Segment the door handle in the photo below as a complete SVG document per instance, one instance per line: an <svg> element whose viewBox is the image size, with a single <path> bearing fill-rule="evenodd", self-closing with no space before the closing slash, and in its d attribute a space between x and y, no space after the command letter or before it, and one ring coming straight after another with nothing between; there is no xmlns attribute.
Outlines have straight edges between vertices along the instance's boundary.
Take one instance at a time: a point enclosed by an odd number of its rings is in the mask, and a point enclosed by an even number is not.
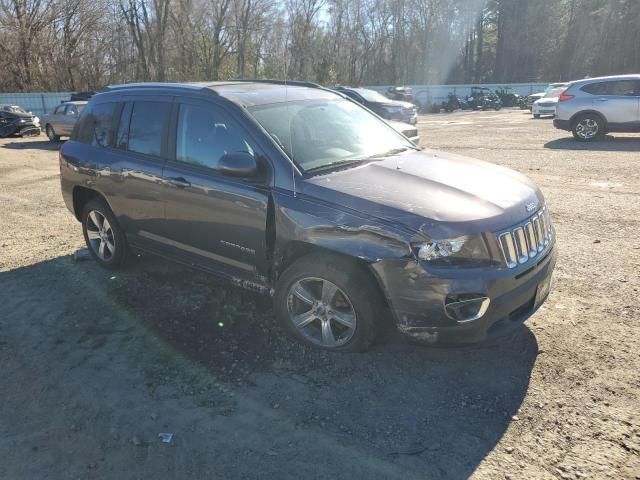
<svg viewBox="0 0 640 480"><path fill-rule="evenodd" d="M609 100L606 98L600 98L599 101L603 102L607 102Z"/></svg>
<svg viewBox="0 0 640 480"><path fill-rule="evenodd" d="M186 188L191 186L191 183L188 181L183 177L177 177L173 178L168 178L168 183L179 188Z"/></svg>

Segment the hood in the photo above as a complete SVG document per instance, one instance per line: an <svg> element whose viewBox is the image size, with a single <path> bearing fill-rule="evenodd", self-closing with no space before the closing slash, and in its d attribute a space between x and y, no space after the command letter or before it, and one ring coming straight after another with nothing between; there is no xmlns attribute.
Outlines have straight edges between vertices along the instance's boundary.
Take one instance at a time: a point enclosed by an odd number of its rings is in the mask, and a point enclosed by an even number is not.
<svg viewBox="0 0 640 480"><path fill-rule="evenodd" d="M538 104L545 103L558 103L559 97L544 97L535 101L534 103Z"/></svg>
<svg viewBox="0 0 640 480"><path fill-rule="evenodd" d="M389 106L394 107L402 107L406 109L411 109L415 108L415 105L409 102L393 100L389 100L388 102L371 102L371 105L379 107L385 107Z"/></svg>
<svg viewBox="0 0 640 480"><path fill-rule="evenodd" d="M322 174L305 179L302 193L328 202L347 207L359 212L402 225L431 237L439 237L500 230L524 220L545 202L542 193L527 177L507 168L482 161L457 155L433 151L411 151L353 168Z"/></svg>
<svg viewBox="0 0 640 480"><path fill-rule="evenodd" d="M3 110L0 114L2 116L5 118L9 119L22 118L29 119L33 118L33 114L28 113L4 111Z"/></svg>

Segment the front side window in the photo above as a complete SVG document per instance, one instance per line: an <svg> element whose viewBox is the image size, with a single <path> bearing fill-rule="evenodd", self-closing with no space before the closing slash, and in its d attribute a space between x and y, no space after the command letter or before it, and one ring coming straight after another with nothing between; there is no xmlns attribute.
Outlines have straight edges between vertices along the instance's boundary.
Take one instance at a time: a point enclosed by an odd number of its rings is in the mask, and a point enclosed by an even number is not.
<svg viewBox="0 0 640 480"><path fill-rule="evenodd" d="M54 114L64 114L64 113L66 106L67 105L60 105L54 110Z"/></svg>
<svg viewBox="0 0 640 480"><path fill-rule="evenodd" d="M176 144L176 160L185 163L216 169L219 161L224 155L230 153L245 152L253 154L253 150L247 140L241 127L224 112L214 107L204 107L187 104L181 104L179 111Z"/></svg>
<svg viewBox="0 0 640 480"><path fill-rule="evenodd" d="M250 108L250 113L274 139L293 161L297 163L304 171L311 171L345 163L369 161L406 150L417 148L412 143L385 123L360 106L342 98L328 100L311 100L261 105Z"/></svg>
<svg viewBox="0 0 640 480"><path fill-rule="evenodd" d="M89 105L79 122L77 133L76 140L80 142L96 146L106 147L111 146L115 134L114 129L114 121L113 117L116 110L117 104L112 102Z"/></svg>
<svg viewBox="0 0 640 480"><path fill-rule="evenodd" d="M139 101L133 103L129 125L127 148L131 151L154 156L161 156L163 140L166 136L167 128L169 122L171 107L171 103L147 101Z"/></svg>
<svg viewBox="0 0 640 480"><path fill-rule="evenodd" d="M75 105L68 105L66 110L65 113L66 115L71 116L75 115L77 114L77 110Z"/></svg>

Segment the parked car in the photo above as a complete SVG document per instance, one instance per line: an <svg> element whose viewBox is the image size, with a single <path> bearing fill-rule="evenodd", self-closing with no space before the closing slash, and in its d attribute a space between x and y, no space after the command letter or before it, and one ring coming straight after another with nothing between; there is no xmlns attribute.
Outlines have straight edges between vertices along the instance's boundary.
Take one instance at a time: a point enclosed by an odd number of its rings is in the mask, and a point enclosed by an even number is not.
<svg viewBox="0 0 640 480"><path fill-rule="evenodd" d="M70 140L63 145L59 154L62 197L70 211L79 219L90 254L103 268L121 267L131 250L149 252L222 276L237 285L273 295L275 314L285 330L304 343L329 350L356 351L369 347L390 311L400 331L424 342L475 342L515 330L546 300L556 259L555 236L542 192L528 178L505 167L442 152L422 151L370 111L332 91L302 82L251 81L190 84L134 84L115 87L90 99Z"/></svg>
<svg viewBox="0 0 640 480"><path fill-rule="evenodd" d="M555 116L556 112L556 108L560 94L564 91L566 87L557 87L548 91L541 99L537 100L533 103L532 110L533 117L537 119L543 116Z"/></svg>
<svg viewBox="0 0 640 480"><path fill-rule="evenodd" d="M56 107L51 114L44 115L41 122L44 126L45 132L50 141L59 141L61 136L70 136L78 118L87 103L86 101L71 101L69 102L64 102Z"/></svg>
<svg viewBox="0 0 640 480"><path fill-rule="evenodd" d="M81 92L76 92L71 94L69 102L70 101L87 101L97 92L93 91L85 91Z"/></svg>
<svg viewBox="0 0 640 480"><path fill-rule="evenodd" d="M334 90L351 98L357 102L365 106L383 118L389 120L394 120L413 125L417 124L417 108L411 103L402 101L392 100L373 90L361 88L337 87Z"/></svg>
<svg viewBox="0 0 640 480"><path fill-rule="evenodd" d="M414 103L414 98L412 90L410 87L402 86L392 86L387 89L386 96L391 99L405 102Z"/></svg>
<svg viewBox="0 0 640 480"><path fill-rule="evenodd" d="M419 135L417 127L414 125L406 124L406 123L389 120L386 120L388 124L397 131L409 139L413 144L418 145L419 143Z"/></svg>
<svg viewBox="0 0 640 480"><path fill-rule="evenodd" d="M568 83L551 83L546 87L544 92L535 93L530 95L526 97L527 99L527 107L531 112L533 108L533 103L538 100L544 97L547 93L556 88L564 87L568 86Z"/></svg>
<svg viewBox="0 0 640 480"><path fill-rule="evenodd" d="M564 130L571 131L576 139L582 141L592 141L609 132L640 132L640 74L592 78L573 82L561 93L556 110L555 127Z"/></svg>
<svg viewBox="0 0 640 480"><path fill-rule="evenodd" d="M8 104L0 104L0 137L19 136L17 137L32 136L38 136L41 132L40 127L39 118L31 113L26 111L20 106Z"/></svg>

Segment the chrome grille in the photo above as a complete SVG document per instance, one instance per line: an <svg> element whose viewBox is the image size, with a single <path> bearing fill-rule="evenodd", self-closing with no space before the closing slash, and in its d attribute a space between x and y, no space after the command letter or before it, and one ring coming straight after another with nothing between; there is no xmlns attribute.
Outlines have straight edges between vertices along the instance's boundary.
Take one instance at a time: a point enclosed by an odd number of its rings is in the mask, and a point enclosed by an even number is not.
<svg viewBox="0 0 640 480"><path fill-rule="evenodd" d="M523 264L534 258L539 254L545 250L552 240L553 230L551 225L550 218L547 208L543 207L523 225L518 226L512 230L498 234L497 239L506 264L508 268L515 268L518 264Z"/></svg>

